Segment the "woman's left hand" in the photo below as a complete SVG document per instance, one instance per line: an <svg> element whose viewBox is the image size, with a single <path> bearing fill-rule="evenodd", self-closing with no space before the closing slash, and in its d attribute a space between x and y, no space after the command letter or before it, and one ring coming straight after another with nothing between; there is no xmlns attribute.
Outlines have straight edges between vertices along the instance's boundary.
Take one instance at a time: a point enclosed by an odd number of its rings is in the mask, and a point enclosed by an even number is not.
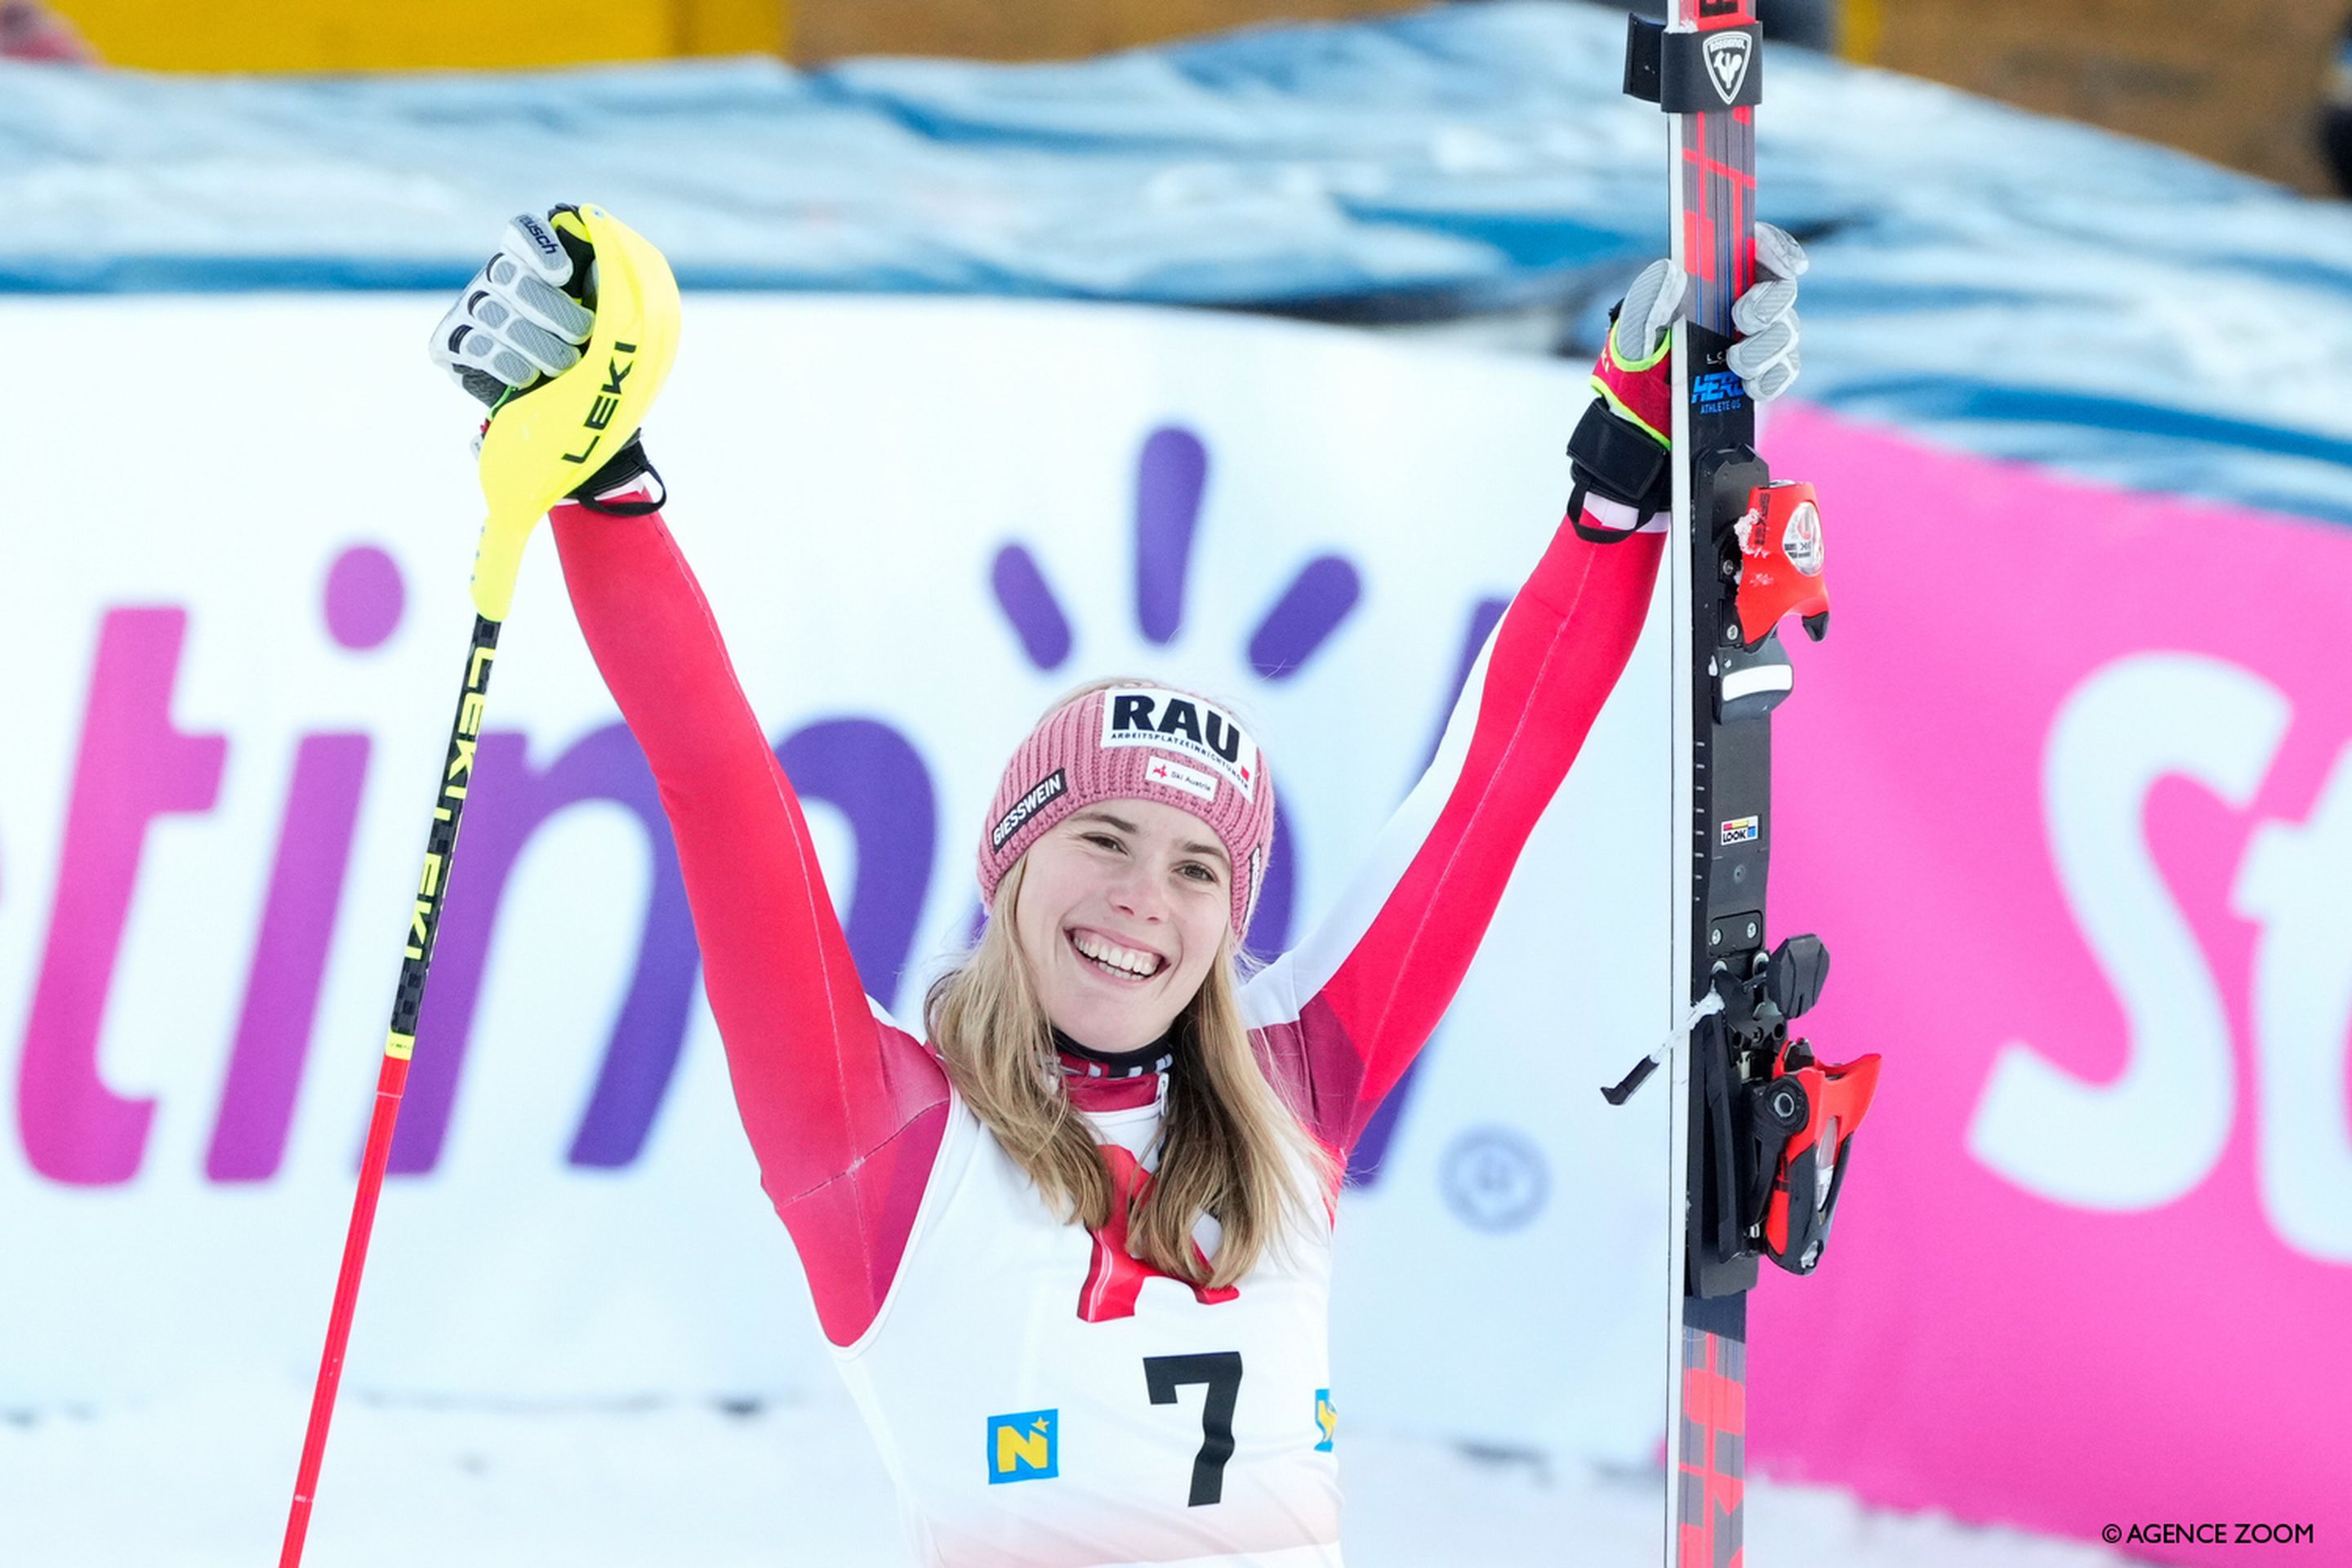
<svg viewBox="0 0 2352 1568"><path fill-rule="evenodd" d="M1665 460L1672 428L1671 329L1684 312L1689 281L1681 268L1663 258L1642 271L1612 314L1612 326L1591 380L1596 395L1569 444L1577 492L1628 505L1643 520L1671 506L1671 467ZM1785 393L1800 374L1798 281L1810 264L1799 242L1776 226L1756 224L1757 280L1732 306L1733 325L1740 335L1725 358L1755 403L1766 403Z"/></svg>

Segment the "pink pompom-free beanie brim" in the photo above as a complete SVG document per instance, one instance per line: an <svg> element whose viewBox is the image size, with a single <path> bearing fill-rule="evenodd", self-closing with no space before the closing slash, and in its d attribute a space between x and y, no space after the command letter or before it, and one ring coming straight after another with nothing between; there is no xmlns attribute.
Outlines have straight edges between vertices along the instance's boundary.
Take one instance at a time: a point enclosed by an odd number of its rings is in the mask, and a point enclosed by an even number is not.
<svg viewBox="0 0 2352 1568"><path fill-rule="evenodd" d="M1129 682L1081 693L1049 712L1016 751L1004 772L983 827L979 850L979 880L983 905L992 908L998 884L1029 847L1071 813L1108 799L1144 799L1192 813L1210 827L1232 858L1232 925L1237 938L1245 932L1263 881L1274 821L1274 793L1260 749L1232 713L1192 693L1145 683Z"/></svg>

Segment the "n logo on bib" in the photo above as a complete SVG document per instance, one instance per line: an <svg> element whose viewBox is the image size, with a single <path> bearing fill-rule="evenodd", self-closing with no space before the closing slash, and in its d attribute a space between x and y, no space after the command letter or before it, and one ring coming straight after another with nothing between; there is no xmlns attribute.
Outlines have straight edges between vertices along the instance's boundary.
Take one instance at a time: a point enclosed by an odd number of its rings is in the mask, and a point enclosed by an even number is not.
<svg viewBox="0 0 2352 1568"><path fill-rule="evenodd" d="M989 1457L989 1485L1025 1480L1058 1478L1058 1409L1047 1409L990 1416L986 1425Z"/></svg>

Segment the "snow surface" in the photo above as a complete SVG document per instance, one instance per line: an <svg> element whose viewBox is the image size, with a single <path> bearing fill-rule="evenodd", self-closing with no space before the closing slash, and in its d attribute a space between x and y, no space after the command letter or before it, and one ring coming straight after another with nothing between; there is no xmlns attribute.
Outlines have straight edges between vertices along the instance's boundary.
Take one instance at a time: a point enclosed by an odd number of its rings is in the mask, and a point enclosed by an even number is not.
<svg viewBox="0 0 2352 1568"><path fill-rule="evenodd" d="M347 1400L338 1409L304 1562L319 1568L403 1568L465 1564L559 1568L897 1568L905 1563L889 1483L845 1393L807 1404L730 1409L702 1404L490 1409ZM275 1562L307 1415L308 1391L282 1382L218 1378L136 1411L0 1417L0 1561L12 1568L250 1568ZM1496 1568L1654 1563L1660 1531L1659 1475L1614 1474L1342 1428L1350 1568ZM2124 1561L2103 1549L1861 1508L1843 1492L1759 1483L1748 1489L1748 1568L2094 1568Z"/></svg>

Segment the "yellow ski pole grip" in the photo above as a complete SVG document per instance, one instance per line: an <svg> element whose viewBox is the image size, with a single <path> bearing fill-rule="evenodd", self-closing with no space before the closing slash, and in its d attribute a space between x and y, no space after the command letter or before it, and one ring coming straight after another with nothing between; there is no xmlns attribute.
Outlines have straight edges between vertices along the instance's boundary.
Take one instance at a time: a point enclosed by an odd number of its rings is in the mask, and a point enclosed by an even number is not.
<svg viewBox="0 0 2352 1568"><path fill-rule="evenodd" d="M672 270L659 250L600 206L583 204L578 211L594 250L597 282L593 329L578 365L498 407L491 416L479 453L479 477L488 509L476 559L471 593L478 615L496 623L509 614L524 545L541 519L618 450L642 425L674 363L680 328L680 300Z"/></svg>

